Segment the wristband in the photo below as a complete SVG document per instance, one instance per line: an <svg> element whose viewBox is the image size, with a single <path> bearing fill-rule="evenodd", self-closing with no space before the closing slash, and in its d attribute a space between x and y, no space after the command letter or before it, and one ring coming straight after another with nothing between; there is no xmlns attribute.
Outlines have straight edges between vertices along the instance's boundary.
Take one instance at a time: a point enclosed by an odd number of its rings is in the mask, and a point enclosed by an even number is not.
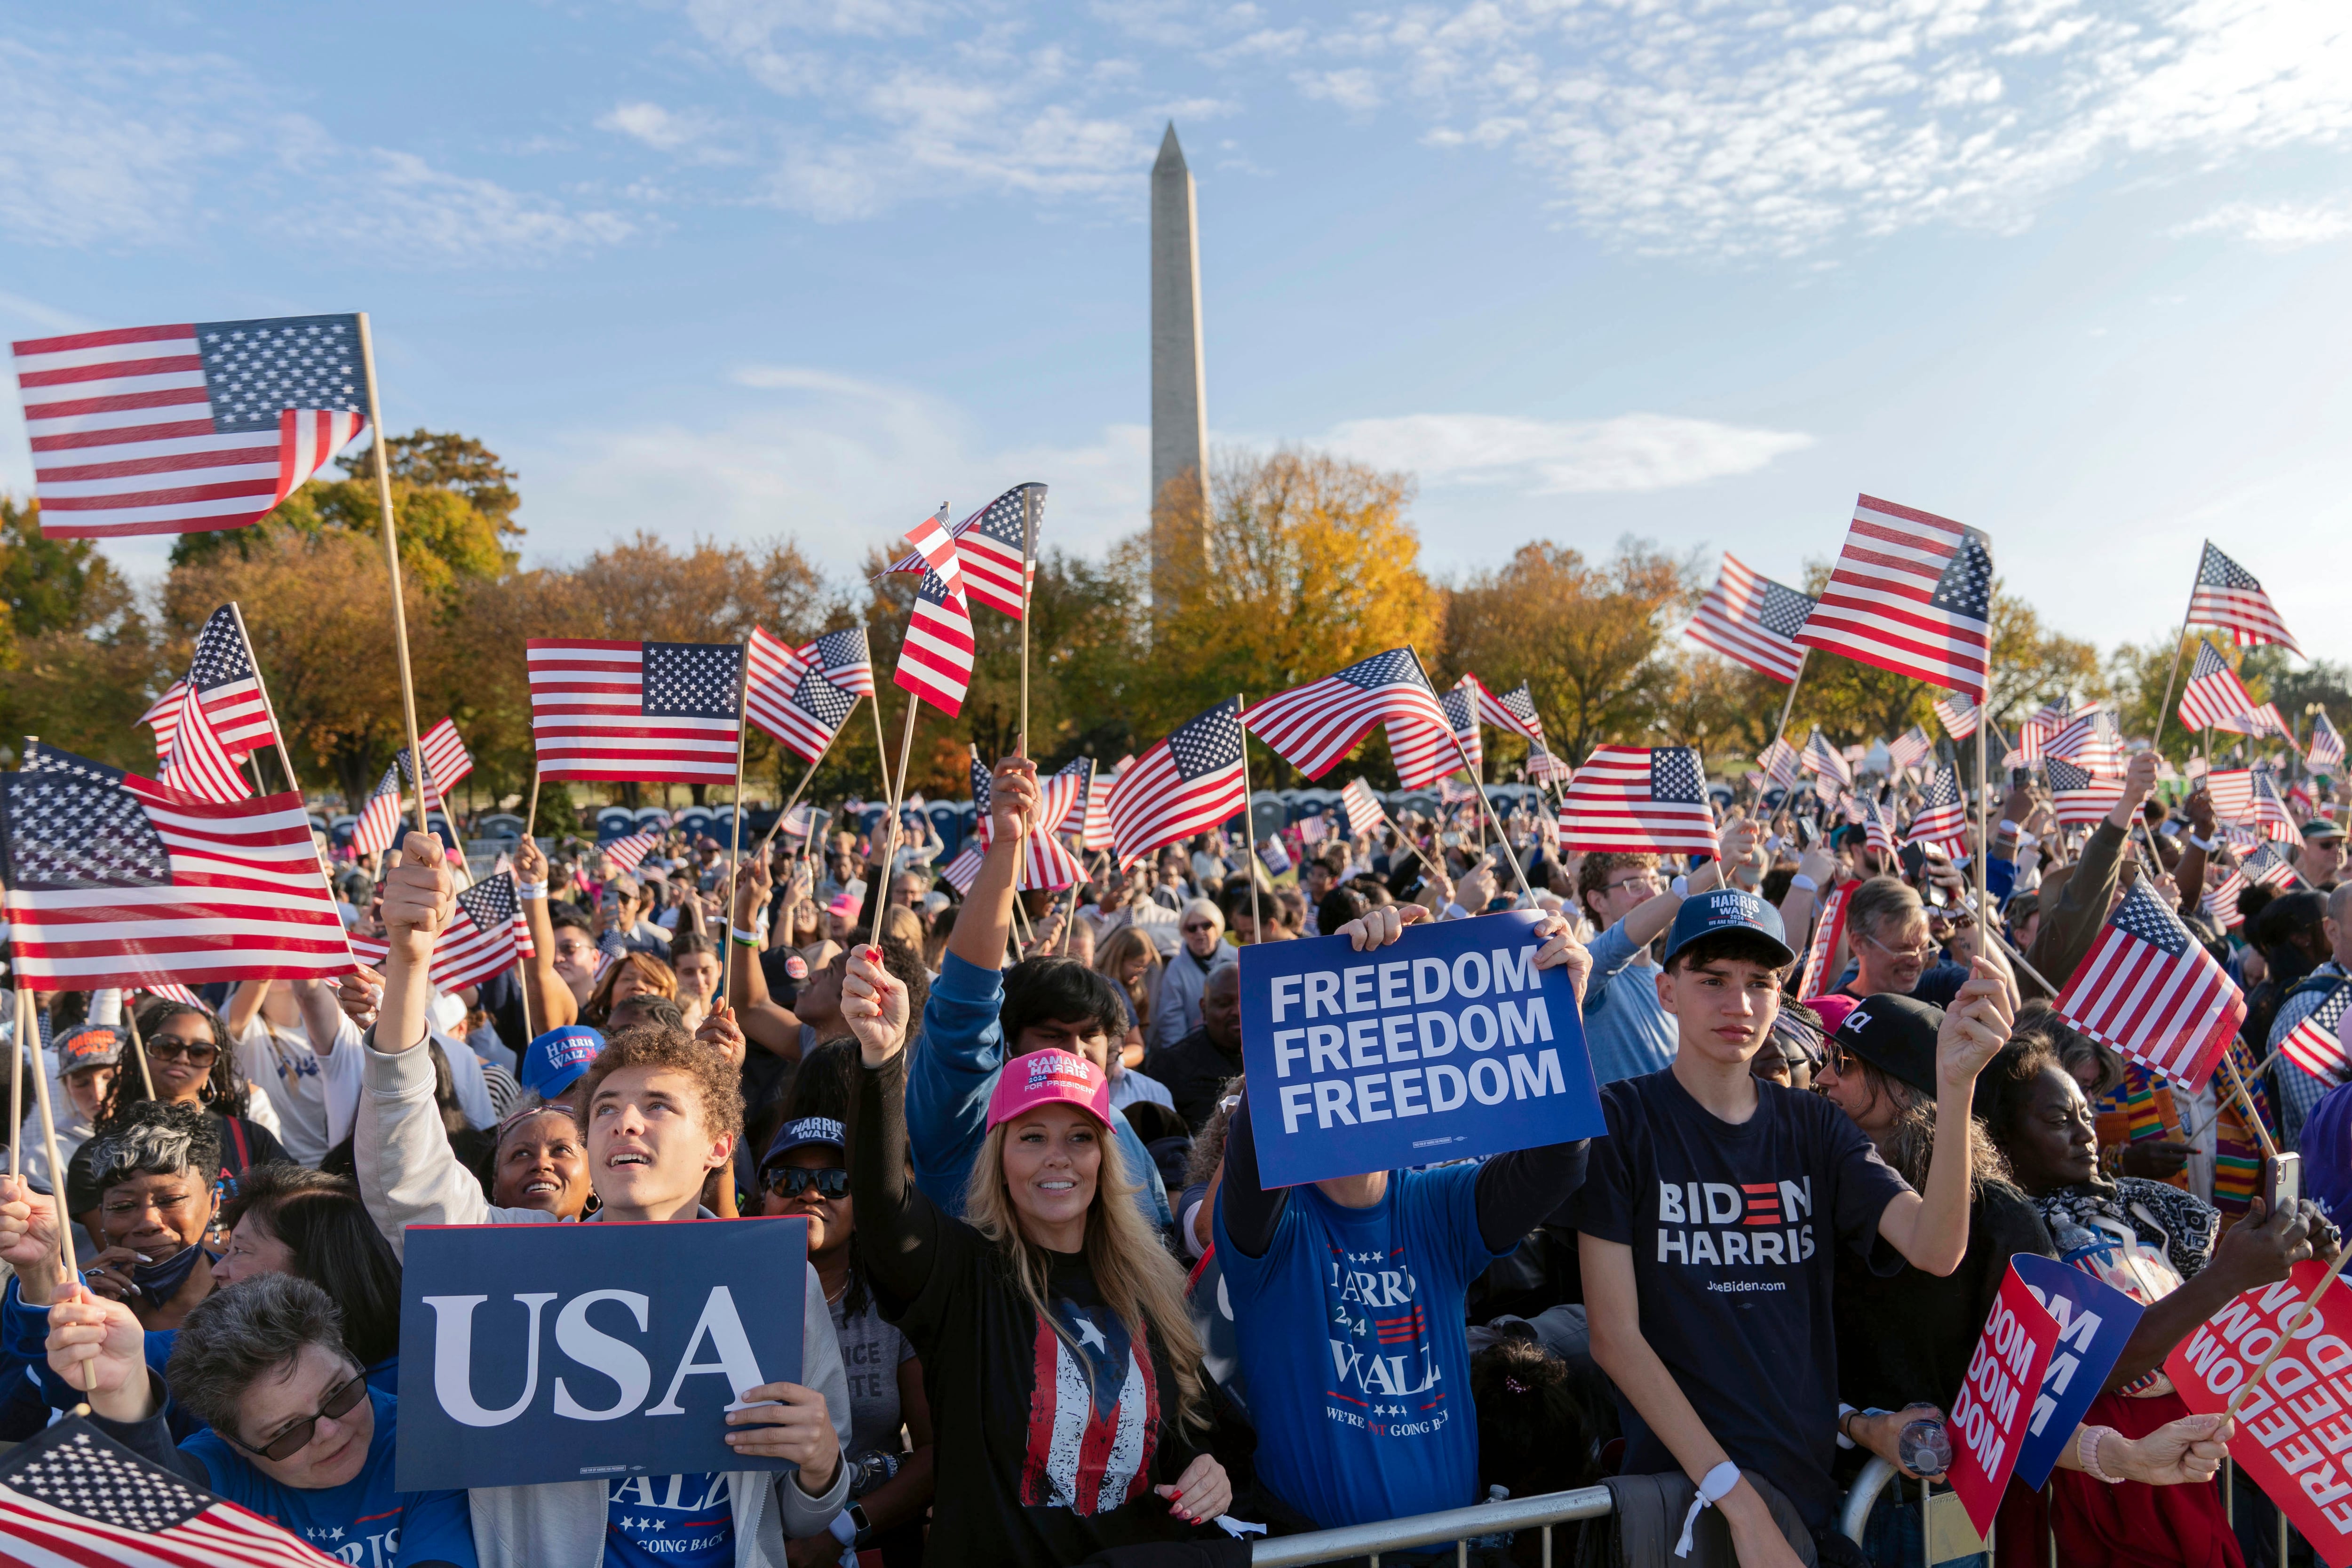
<svg viewBox="0 0 2352 1568"><path fill-rule="evenodd" d="M518 879L516 886L518 897L523 900L544 901L549 898L550 885L545 882L527 882Z"/></svg>
<svg viewBox="0 0 2352 1568"><path fill-rule="evenodd" d="M2078 1435L2076 1444L2077 1456L2084 1472L2098 1481L2110 1485L2119 1484L2127 1478L2117 1475L2109 1475L2100 1468L2097 1460L2097 1451L2104 1437L2116 1430L2104 1426L2085 1426Z"/></svg>
<svg viewBox="0 0 2352 1568"><path fill-rule="evenodd" d="M1677 876L1671 880L1670 890L1676 899L1688 898L1688 879L1686 876Z"/></svg>
<svg viewBox="0 0 2352 1568"><path fill-rule="evenodd" d="M2003 817L1999 823L1996 829L1997 835L2000 837L2016 837L2023 834L2020 823Z"/></svg>
<svg viewBox="0 0 2352 1568"><path fill-rule="evenodd" d="M2016 848L2021 851L2032 849L2038 847L2040 840L2036 836L2020 829L2016 835Z"/></svg>
<svg viewBox="0 0 2352 1568"><path fill-rule="evenodd" d="M1818 890L1818 883L1811 876L1799 872L1792 876L1790 885L1791 889L1796 890L1813 891Z"/></svg>
<svg viewBox="0 0 2352 1568"><path fill-rule="evenodd" d="M1679 1558L1687 1558L1692 1551L1696 1521L1702 1510L1718 1501L1737 1487L1741 1478L1741 1471L1731 1461L1726 1460L1714 1467L1699 1483L1694 1499L1685 1515L1675 1554Z"/></svg>
<svg viewBox="0 0 2352 1568"><path fill-rule="evenodd" d="M2200 851L2210 855L2214 849L2215 846L2212 840L2196 837L2192 832L2189 837L2189 845Z"/></svg>
<svg viewBox="0 0 2352 1568"><path fill-rule="evenodd" d="M761 939L758 931L746 930L739 926L730 926L730 931L733 941L743 945L756 947L760 944Z"/></svg>
<svg viewBox="0 0 2352 1568"><path fill-rule="evenodd" d="M1853 1449L1858 1446L1849 1434L1847 1424L1850 1417L1860 1413L1857 1408L1842 1402L1839 1406L1836 1440L1837 1447L1843 1449Z"/></svg>

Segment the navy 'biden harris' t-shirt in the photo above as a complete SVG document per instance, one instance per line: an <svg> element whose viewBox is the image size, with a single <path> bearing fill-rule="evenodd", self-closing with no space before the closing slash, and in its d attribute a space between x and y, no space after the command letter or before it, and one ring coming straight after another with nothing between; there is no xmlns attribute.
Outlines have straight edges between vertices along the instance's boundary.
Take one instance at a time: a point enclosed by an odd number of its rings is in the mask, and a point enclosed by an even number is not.
<svg viewBox="0 0 2352 1568"><path fill-rule="evenodd" d="M1853 1121L1826 1099L1758 1080L1759 1106L1746 1124L1729 1124L1702 1108L1669 1069L1606 1085L1601 1095L1609 1136L1592 1141L1587 1179L1569 1205L1580 1232L1630 1247L1637 1288L1641 1331L1732 1462L1770 1479L1817 1530L1826 1524L1835 1499L1836 1354L1832 1310L1834 1247L1849 1246L1884 1273L1901 1267L1902 1258L1876 1234L1886 1203L1908 1188ZM1658 1474L1681 1469L1671 1451L1620 1398L1627 1442L1624 1474Z"/></svg>

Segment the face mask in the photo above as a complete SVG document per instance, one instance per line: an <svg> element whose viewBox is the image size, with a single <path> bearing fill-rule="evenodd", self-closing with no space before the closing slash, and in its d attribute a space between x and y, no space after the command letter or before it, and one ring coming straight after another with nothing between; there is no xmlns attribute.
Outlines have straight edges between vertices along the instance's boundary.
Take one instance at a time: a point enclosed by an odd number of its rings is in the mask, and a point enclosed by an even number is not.
<svg viewBox="0 0 2352 1568"><path fill-rule="evenodd" d="M130 1278L150 1303L168 1301L186 1281L204 1248L199 1245L190 1245L163 1262L133 1266Z"/></svg>

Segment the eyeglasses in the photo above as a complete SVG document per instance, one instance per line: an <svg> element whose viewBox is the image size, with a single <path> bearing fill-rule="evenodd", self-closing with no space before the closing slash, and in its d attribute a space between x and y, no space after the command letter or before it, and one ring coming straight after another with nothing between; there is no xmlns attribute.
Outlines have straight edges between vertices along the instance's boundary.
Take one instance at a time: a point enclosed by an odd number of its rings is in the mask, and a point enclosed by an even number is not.
<svg viewBox="0 0 2352 1568"><path fill-rule="evenodd" d="M1200 921L1183 923L1181 929L1184 935L1213 931L1216 928L1212 923Z"/></svg>
<svg viewBox="0 0 2352 1568"><path fill-rule="evenodd" d="M1665 879L1656 874L1643 874L1624 878L1607 884L1605 891L1612 892L1632 889L1654 889L1664 885Z"/></svg>
<svg viewBox="0 0 2352 1568"><path fill-rule="evenodd" d="M174 1039L167 1037L147 1042L146 1049L151 1060L182 1059L193 1066L208 1067L217 1058L219 1052L216 1045Z"/></svg>
<svg viewBox="0 0 2352 1568"><path fill-rule="evenodd" d="M1935 945L1930 942L1898 948L1884 942L1874 937L1864 935L1861 939L1893 958L1926 960L1935 952Z"/></svg>
<svg viewBox="0 0 2352 1568"><path fill-rule="evenodd" d="M329 1392L318 1412L295 1423L265 1446L256 1448L232 1437L238 1447L269 1459L282 1461L299 1452L313 1440L317 1422L323 1418L341 1418L354 1409L368 1394L364 1373L360 1373Z"/></svg>
<svg viewBox="0 0 2352 1568"><path fill-rule="evenodd" d="M845 1170L835 1168L809 1169L794 1167L786 1167L768 1172L763 1182L764 1191L789 1198L798 1198L813 1190L818 1194L830 1200L845 1196L849 1189L849 1174Z"/></svg>

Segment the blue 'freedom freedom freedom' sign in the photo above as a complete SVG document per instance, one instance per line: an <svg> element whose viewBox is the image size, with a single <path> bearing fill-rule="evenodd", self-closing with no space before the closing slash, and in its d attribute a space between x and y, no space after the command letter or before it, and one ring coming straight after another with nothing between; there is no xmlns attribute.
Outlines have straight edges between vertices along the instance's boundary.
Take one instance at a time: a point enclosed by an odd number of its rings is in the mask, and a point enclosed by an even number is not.
<svg viewBox="0 0 2352 1568"><path fill-rule="evenodd" d="M750 1387L800 1380L807 1235L803 1219L761 1218L662 1223L413 1226L405 1233L396 1483L402 1491L722 1471L790 1469L787 1461L747 1458L727 1447L724 1415Z"/></svg>
<svg viewBox="0 0 2352 1568"><path fill-rule="evenodd" d="M2025 1286L2056 1320L2061 1334L2044 1373L2026 1436L2021 1443L2013 1477L2038 1490L2108 1378L2146 1309L2130 1296L2089 1273L2058 1260L2021 1252L2010 1260Z"/></svg>
<svg viewBox="0 0 2352 1568"><path fill-rule="evenodd" d="M1463 921L1410 925L1394 945L1358 953L1342 936L1245 946L1239 952L1244 1048L1261 1177L1269 1187L1481 1156L1605 1132L1573 988L1565 969L1537 970L1536 911L1512 911Z"/></svg>

